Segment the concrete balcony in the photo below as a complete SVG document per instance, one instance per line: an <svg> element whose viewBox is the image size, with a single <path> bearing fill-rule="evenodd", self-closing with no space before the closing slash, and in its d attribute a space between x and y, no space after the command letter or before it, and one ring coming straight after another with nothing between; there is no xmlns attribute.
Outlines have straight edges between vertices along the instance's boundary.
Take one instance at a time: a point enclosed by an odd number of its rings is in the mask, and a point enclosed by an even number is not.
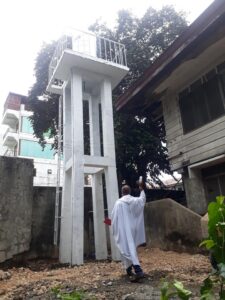
<svg viewBox="0 0 225 300"><path fill-rule="evenodd" d="M14 157L16 156L15 150L11 149L7 149L3 155L3 156L7 156Z"/></svg>
<svg viewBox="0 0 225 300"><path fill-rule="evenodd" d="M19 111L14 110L10 109L6 109L3 116L2 123L2 124L7 125L11 127L15 127L18 124L19 120Z"/></svg>
<svg viewBox="0 0 225 300"><path fill-rule="evenodd" d="M62 94L63 83L68 80L71 72L71 68L75 67L79 69L80 68L89 72L97 72L111 78L112 86L114 88L128 72L126 56L126 50L124 45L114 41L94 35L93 33L74 30L69 35L65 35L60 39L56 48L49 66L49 82L47 90L58 94ZM88 73L83 75L88 79Z"/></svg>
<svg viewBox="0 0 225 300"><path fill-rule="evenodd" d="M19 138L18 137L18 133L14 130L10 128L8 128L5 133L3 137L3 146L10 148L11 148L15 147L18 143Z"/></svg>

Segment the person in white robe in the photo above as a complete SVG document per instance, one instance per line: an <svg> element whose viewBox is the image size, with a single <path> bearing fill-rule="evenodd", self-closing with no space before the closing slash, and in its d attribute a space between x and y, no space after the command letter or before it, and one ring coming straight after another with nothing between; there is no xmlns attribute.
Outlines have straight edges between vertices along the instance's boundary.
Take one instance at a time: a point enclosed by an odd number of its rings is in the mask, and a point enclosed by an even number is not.
<svg viewBox="0 0 225 300"><path fill-rule="evenodd" d="M137 247L142 244L146 242L145 236L144 221L143 212L146 201L146 198L142 183L140 183L139 188L141 192L139 197L134 197L130 195L130 187L126 185L122 187L122 197L117 200L112 211L111 222L112 220L112 232L117 246L120 252L121 256L121 260L126 270L128 276L135 275L136 279L142 278L144 274L141 268L137 253ZM135 274L131 271L133 267Z"/></svg>

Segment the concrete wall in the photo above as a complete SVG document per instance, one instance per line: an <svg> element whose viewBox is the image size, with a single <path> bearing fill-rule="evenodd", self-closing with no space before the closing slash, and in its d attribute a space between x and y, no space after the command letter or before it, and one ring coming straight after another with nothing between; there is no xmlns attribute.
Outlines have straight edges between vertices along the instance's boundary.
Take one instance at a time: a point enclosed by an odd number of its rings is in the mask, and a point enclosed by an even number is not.
<svg viewBox="0 0 225 300"><path fill-rule="evenodd" d="M33 161L29 159L0 156L0 263L17 255L22 254L26 252L26 257L30 258L39 257L54 257L58 256L58 248L53 246L55 210L55 199L56 187L33 187L33 178L34 168ZM94 245L92 195L91 188L85 187L84 192L85 197L84 206L84 248L85 256L93 256L95 251Z"/></svg>
<svg viewBox="0 0 225 300"><path fill-rule="evenodd" d="M11 157L6 157L2 156L0 159L0 262L10 258L14 255L28 250L30 245L31 235L32 209L33 173L33 161L31 160Z"/></svg>
<svg viewBox="0 0 225 300"><path fill-rule="evenodd" d="M51 257L57 255L57 251L53 245L54 231L55 207L55 202L56 188L52 187L33 187L33 200L32 223L32 237L30 247L30 252L29 256L38 257Z"/></svg>
<svg viewBox="0 0 225 300"><path fill-rule="evenodd" d="M58 257L58 248L53 245L54 232L55 210L55 202L56 188L52 187L34 187L33 198L32 225L31 241L30 248L29 257ZM91 188L85 187L84 192L85 197L84 202L84 253L86 257L93 256L94 250L93 220L92 205L92 197ZM61 198L59 207L61 208ZM59 223L59 233L60 231L60 221ZM59 216L61 213L59 210Z"/></svg>
<svg viewBox="0 0 225 300"><path fill-rule="evenodd" d="M164 199L152 202L146 204L145 211L145 224L146 232L147 244L153 247L158 247L162 249L169 250L186 251L195 252L199 252L200 250L198 246L203 237L201 223L201 216L197 214L183 206L170 199Z"/></svg>
<svg viewBox="0 0 225 300"><path fill-rule="evenodd" d="M47 187L33 187L33 164L32 160L10 157L0 157L0 263L11 258L15 255L29 251L29 257L48 257L57 256L57 250L53 245L54 223L55 199L55 188ZM146 204L145 213L145 223L146 227L147 243L154 247L159 247L163 249L169 249L191 251L199 251L198 244L202 239L201 216L170 199L163 199ZM84 252L86 256L90 256L94 255L95 249L94 244L92 194L90 188L85 188L84 215Z"/></svg>

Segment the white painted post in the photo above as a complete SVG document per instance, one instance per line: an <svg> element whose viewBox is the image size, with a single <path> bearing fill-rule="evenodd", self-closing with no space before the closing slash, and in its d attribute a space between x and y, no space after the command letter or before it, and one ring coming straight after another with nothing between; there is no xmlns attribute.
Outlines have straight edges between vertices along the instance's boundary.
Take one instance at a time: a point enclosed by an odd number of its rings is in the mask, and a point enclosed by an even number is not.
<svg viewBox="0 0 225 300"><path fill-rule="evenodd" d="M82 83L82 78L80 74L76 72L75 68L73 68L71 76L71 101L72 107L71 111L72 123L72 185L72 265L78 265L83 264L84 233L84 161L83 157L84 153L83 128L83 106Z"/></svg>
<svg viewBox="0 0 225 300"><path fill-rule="evenodd" d="M72 188L71 176L72 176L71 170L67 171L65 169L65 165L67 161L71 156L72 151L71 150L71 100L70 89L66 88L65 87L63 97L63 129L64 127L63 143L64 151L63 149L64 157L64 174L63 179L64 177L62 196L62 205L61 220L60 239L59 254L59 258L61 263L71 263L71 251L72 227L71 208L72 204L71 202L72 192L71 188Z"/></svg>
<svg viewBox="0 0 225 300"><path fill-rule="evenodd" d="M69 85L64 88L63 101L63 147L64 164L71 158L72 152L72 142L71 138L72 134L72 129L71 110L71 86Z"/></svg>
<svg viewBox="0 0 225 300"><path fill-rule="evenodd" d="M107 200L108 210L108 214L110 219L111 217L111 213L114 206L115 202L118 198L118 189L117 180L116 167L114 166L110 167L109 165L109 167L105 169L106 187ZM110 232L111 254L113 260L120 260L120 254L118 249L116 245L115 246L115 241L113 236L111 227L109 228Z"/></svg>
<svg viewBox="0 0 225 300"><path fill-rule="evenodd" d="M92 179L93 183L93 212L94 226L95 248L95 255L97 260L106 259L107 259L107 250L106 231L104 222L104 214L103 193L102 178L102 174L101 172L93 175Z"/></svg>
<svg viewBox="0 0 225 300"><path fill-rule="evenodd" d="M62 207L61 220L60 241L59 255L59 259L61 263L71 263L71 249L72 229L71 231L72 225L71 210L72 202L71 204L72 188L72 183L71 181L72 175L71 168L68 172L64 172L64 181L62 199Z"/></svg>
<svg viewBox="0 0 225 300"><path fill-rule="evenodd" d="M107 245L105 224L103 223L104 217L104 211L103 192L102 177L102 173L97 173L92 176L92 185L93 207L94 233L95 241L95 251L96 259L99 260L103 259L107 259ZM100 144L99 111L99 99L95 97L91 97L90 102L90 131L91 151L91 155L97 156L101 156Z"/></svg>
<svg viewBox="0 0 225 300"><path fill-rule="evenodd" d="M101 95L102 113L102 117L103 137L103 144L104 156L109 157L115 161L115 150L114 129L113 117L112 100L112 92L111 83L109 79L104 79L102 83L101 84Z"/></svg>
<svg viewBox="0 0 225 300"><path fill-rule="evenodd" d="M102 113L103 135L103 142L104 156L111 158L114 162L114 164L105 168L106 186L108 213L109 217L111 217L111 213L115 202L119 197L118 190L118 186L116 170L115 153L114 127L113 119L112 98L112 91L111 84L110 80L106 78L103 81L101 85L101 93ZM120 256L119 252L115 244L114 237L113 239L111 228L110 229L110 236L112 259L115 260L119 260Z"/></svg>

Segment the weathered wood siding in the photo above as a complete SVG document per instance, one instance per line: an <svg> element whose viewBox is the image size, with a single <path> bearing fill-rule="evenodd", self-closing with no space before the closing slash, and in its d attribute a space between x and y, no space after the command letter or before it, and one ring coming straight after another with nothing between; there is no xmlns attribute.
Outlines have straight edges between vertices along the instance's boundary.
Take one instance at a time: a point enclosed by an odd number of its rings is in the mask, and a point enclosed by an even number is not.
<svg viewBox="0 0 225 300"><path fill-rule="evenodd" d="M171 95L163 101L163 112L165 124L167 140L167 145L169 153L169 157L172 170L180 169L186 161L191 161L187 163L190 164L225 153L225 116L219 118L201 127L186 134L183 134L183 131L180 113L178 99L177 95Z"/></svg>

